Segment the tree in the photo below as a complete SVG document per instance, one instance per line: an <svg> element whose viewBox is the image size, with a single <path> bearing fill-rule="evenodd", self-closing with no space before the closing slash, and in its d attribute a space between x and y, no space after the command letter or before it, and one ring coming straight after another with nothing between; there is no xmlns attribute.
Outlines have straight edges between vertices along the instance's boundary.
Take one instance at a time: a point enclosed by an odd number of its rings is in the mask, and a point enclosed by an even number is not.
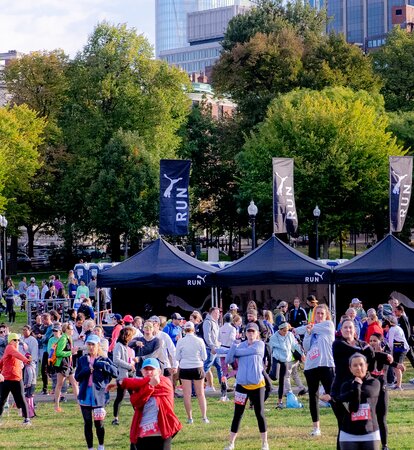
<svg viewBox="0 0 414 450"><path fill-rule="evenodd" d="M184 159L192 159L192 171L190 181L191 193L192 215L191 220L194 228L198 227L209 230L209 238L220 236L225 232L229 232L229 242L231 242L237 220L237 198L238 194L237 181L238 169L235 162L235 156L239 151L242 144L242 135L238 122L232 117L226 116L217 121L211 115L211 109L203 102L201 105L193 107L187 123L182 132L183 140L178 152L178 156Z"/></svg>
<svg viewBox="0 0 414 450"><path fill-rule="evenodd" d="M28 238L28 250L29 256L33 256L33 245L36 232L53 226L55 219L51 213L51 205L55 205L57 201L56 197L57 189L56 184L61 180L61 164L65 154L62 144L62 135L57 123L58 118L66 101L67 88L66 69L69 58L60 50L33 52L11 61L2 72L2 79L10 96L10 103L16 105L26 104L41 117L46 119L45 124L43 144L39 148L39 153L41 164L31 180L29 189L21 191L16 199L20 206L20 210L27 211L19 224L26 226Z"/></svg>
<svg viewBox="0 0 414 450"><path fill-rule="evenodd" d="M414 111L397 111L395 112L389 112L388 115L389 121L388 130L396 136L398 144L408 149L409 154L413 155L414 149Z"/></svg>
<svg viewBox="0 0 414 450"><path fill-rule="evenodd" d="M378 95L370 95L364 91L353 92L350 88L336 87L317 91L301 90L292 92L275 99L270 105L266 119L248 139L239 157L242 174L241 190L246 200L254 193L260 210L267 212L268 217L272 218L272 157L292 157L295 163L295 194L301 234L312 233L312 210L317 203L324 214L320 222L321 239L327 244L342 232L369 223L374 224L379 235L383 234L386 227L388 188L388 155L403 155L402 148L396 144L395 139L387 130L387 117L384 112L382 98ZM272 230L268 222L267 235Z"/></svg>
<svg viewBox="0 0 414 450"><path fill-rule="evenodd" d="M148 223L155 223L158 210L158 189L157 191L159 169L157 164L154 164L152 156L146 149L143 140L137 132L125 132L121 130L114 134L111 140L102 150L102 160L106 163L101 167L96 179L92 181L90 188L90 198L95 200L85 207L94 219L94 231L101 236L107 236L108 230L115 231L112 236L140 236L142 227ZM118 246L119 242L111 241L111 250Z"/></svg>
<svg viewBox="0 0 414 450"><path fill-rule="evenodd" d="M104 194L100 190L92 196L89 188L100 175L101 171L107 164L105 157L108 153L103 151L120 130L135 132L140 137L149 157L154 164L162 157L173 157L180 140L177 134L178 129L185 120L189 110L190 102L184 90L188 87L188 78L177 69L168 67L166 63L152 59L152 50L147 40L141 35L137 35L135 29L129 29L124 25L113 26L104 22L97 25L82 52L79 53L69 67L68 76L70 84L69 93L69 101L66 106L62 124L70 157L61 189L62 212L64 233L68 237L78 231L86 234L96 229L96 218L92 215L90 205L102 201L95 196ZM106 227L106 235L110 235L113 259L119 259L119 228ZM73 217L68 217L68 203L73 197L81 199L85 207L76 212ZM147 210L142 209L142 222L153 221L152 215L146 216ZM73 192L72 196L68 198L67 192ZM123 224L123 228L128 228L128 224Z"/></svg>
<svg viewBox="0 0 414 450"><path fill-rule="evenodd" d="M412 68L412 63L414 56L414 35L398 27L394 27L387 36L385 44L373 54L373 66L375 71L381 78L383 82L383 87L381 91L385 100L385 106L388 111L402 110L407 111L414 109L414 74Z"/></svg>
<svg viewBox="0 0 414 450"><path fill-rule="evenodd" d="M18 227L30 212L25 205L20 205L17 199L30 189L30 181L40 166L38 148L42 143L45 121L25 105L11 107L0 108L0 210L7 214L9 235L17 236Z"/></svg>
<svg viewBox="0 0 414 450"><path fill-rule="evenodd" d="M372 92L379 92L380 80L373 72L370 60L356 47L345 42L344 37L332 34L327 36L321 32L325 16L299 1L288 3L284 6L278 1L265 0L245 16L236 16L230 23L223 42L224 50L213 68L212 76L213 86L217 93L229 95L238 105L239 111L245 122L246 128L250 128L264 119L269 102L278 95L302 87L314 89L322 89L327 86L347 86L356 90L363 89Z"/></svg>

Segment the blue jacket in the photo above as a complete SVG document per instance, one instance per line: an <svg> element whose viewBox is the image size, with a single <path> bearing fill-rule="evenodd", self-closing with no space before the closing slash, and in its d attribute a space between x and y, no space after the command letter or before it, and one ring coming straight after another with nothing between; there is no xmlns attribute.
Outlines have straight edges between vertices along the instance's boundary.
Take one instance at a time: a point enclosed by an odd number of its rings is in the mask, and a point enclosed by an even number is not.
<svg viewBox="0 0 414 450"><path fill-rule="evenodd" d="M256 341L251 345L249 345L247 340L239 344L233 344L233 345L228 352L226 358L226 363L231 364L235 358L238 358L238 368L236 378L237 385L255 385L260 383L263 379L263 361L265 349L265 345L263 341Z"/></svg>
<svg viewBox="0 0 414 450"><path fill-rule="evenodd" d="M99 356L94 360L92 380L92 391L98 407L103 407L105 404L105 389L112 379L117 377L118 371L116 367L110 359ZM89 365L89 355L84 355L78 360L75 374L75 378L79 383L79 389L78 400L85 400L90 376L91 373Z"/></svg>

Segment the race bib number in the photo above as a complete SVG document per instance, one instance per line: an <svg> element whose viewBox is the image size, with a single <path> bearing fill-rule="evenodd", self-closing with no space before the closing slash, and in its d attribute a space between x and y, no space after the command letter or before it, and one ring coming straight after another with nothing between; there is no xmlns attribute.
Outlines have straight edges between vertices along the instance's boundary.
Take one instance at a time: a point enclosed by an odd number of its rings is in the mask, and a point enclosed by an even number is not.
<svg viewBox="0 0 414 450"><path fill-rule="evenodd" d="M366 403L367 404L360 404L359 408L357 412L351 413L351 419L353 422L356 421L367 421L371 419L371 410L370 405Z"/></svg>
<svg viewBox="0 0 414 450"><path fill-rule="evenodd" d="M319 356L319 349L316 347L314 347L308 352L307 357L310 360L314 360L318 358Z"/></svg>
<svg viewBox="0 0 414 450"><path fill-rule="evenodd" d="M142 438L150 436L155 434L159 434L160 432L157 422L151 422L147 423L143 424L145 425L141 425L140 430L139 437Z"/></svg>
<svg viewBox="0 0 414 450"><path fill-rule="evenodd" d="M106 415L106 410L103 408L94 408L93 411L93 417L95 421L101 421L105 419Z"/></svg>
<svg viewBox="0 0 414 450"><path fill-rule="evenodd" d="M247 400L247 394L245 393L241 393L236 391L234 395L234 403L237 404L241 405L245 405Z"/></svg>

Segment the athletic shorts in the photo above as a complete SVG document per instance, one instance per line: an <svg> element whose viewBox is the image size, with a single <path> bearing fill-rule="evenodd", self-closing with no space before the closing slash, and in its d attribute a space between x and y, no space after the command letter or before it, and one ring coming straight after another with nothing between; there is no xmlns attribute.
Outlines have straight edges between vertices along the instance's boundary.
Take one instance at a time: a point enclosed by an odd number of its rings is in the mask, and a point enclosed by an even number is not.
<svg viewBox="0 0 414 450"><path fill-rule="evenodd" d="M205 374L202 366L201 368L196 368L184 369L180 368L179 371L179 377L180 379L189 380L201 380L205 378Z"/></svg>

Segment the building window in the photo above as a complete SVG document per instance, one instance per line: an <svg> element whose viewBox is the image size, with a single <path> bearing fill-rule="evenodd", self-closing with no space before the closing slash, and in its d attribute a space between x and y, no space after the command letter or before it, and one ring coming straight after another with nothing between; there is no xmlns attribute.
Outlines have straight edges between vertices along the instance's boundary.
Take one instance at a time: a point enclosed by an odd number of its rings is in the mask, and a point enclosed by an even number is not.
<svg viewBox="0 0 414 450"><path fill-rule="evenodd" d="M402 14L402 9L396 9L395 13L397 17L398 16L401 16Z"/></svg>

